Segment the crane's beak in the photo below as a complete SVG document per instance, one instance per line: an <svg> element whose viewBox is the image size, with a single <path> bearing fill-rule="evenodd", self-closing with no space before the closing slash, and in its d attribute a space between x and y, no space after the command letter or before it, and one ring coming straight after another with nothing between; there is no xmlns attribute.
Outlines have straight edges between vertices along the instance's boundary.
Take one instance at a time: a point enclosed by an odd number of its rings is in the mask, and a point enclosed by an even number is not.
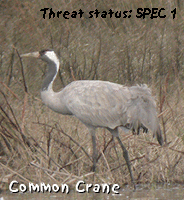
<svg viewBox="0 0 184 200"><path fill-rule="evenodd" d="M30 57L39 58L40 57L40 53L38 52L31 52L33 53L28 53L20 55L20 57Z"/></svg>

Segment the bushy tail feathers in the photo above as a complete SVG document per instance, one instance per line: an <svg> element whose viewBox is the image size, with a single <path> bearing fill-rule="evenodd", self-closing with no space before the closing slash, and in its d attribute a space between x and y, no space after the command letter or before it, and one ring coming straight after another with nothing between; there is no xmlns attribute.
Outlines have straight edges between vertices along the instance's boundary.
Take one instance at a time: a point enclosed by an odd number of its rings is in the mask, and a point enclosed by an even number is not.
<svg viewBox="0 0 184 200"><path fill-rule="evenodd" d="M163 142L162 132L160 127L159 122L157 115L156 108L156 104L153 97L151 95L151 91L147 87L143 85L144 86L138 86L132 87L132 97L129 101L127 105L127 110L126 108L128 119L128 123L132 125L132 128L136 128L135 129L142 125L149 129L153 132L153 136L155 136L156 135L158 142L161 145L163 145L164 141Z"/></svg>
<svg viewBox="0 0 184 200"><path fill-rule="evenodd" d="M142 121L142 124L146 127L152 131L153 135L154 138L156 136L158 143L162 146L164 142L162 135L161 126L160 128L159 120L158 120L156 112L155 113L153 112L151 117L148 113L147 118L147 119Z"/></svg>

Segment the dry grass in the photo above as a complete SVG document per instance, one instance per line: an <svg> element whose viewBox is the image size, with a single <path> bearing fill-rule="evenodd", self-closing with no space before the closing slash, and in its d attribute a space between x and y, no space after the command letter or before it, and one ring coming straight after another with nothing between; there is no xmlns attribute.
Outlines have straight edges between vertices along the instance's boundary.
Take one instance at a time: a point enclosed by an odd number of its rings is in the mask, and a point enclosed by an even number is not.
<svg viewBox="0 0 184 200"><path fill-rule="evenodd" d="M0 147L0 188L7 188L8 183L14 179L24 183L31 182L37 183L41 182L50 183L65 183L73 185L79 180L98 183L116 183L120 185L130 184L130 177L121 150L116 141L111 143L111 134L106 129L98 129L97 134L97 142L99 158L95 175L91 172L92 160L91 162L92 148L91 139L85 126L73 117L57 115L42 104L39 94L40 87L46 68L42 63L34 60L25 61L22 66L18 55L19 51L25 53L46 48L54 48L61 59L61 71L55 83L55 91L75 79L96 79L107 80L127 85L146 83L150 86L157 100L158 111L166 145L162 148L150 134L143 134L134 137L131 133L126 134L121 132L121 139L128 149L135 179L137 183L175 182L184 183L184 88L183 50L184 42L183 4L180 0L164 3L160 1L140 1L128 2L117 1L113 3L107 2L86 1L82 4L75 0L69 2L57 0L53 2L40 0L37 4L33 4L28 1L15 1L10 5L0 2L4 12L1 16L0 61ZM131 9L135 12L138 7L162 7L166 9L165 13L168 17L164 19L159 18L152 20L148 18L144 20L136 18L134 14L130 19L124 19L106 18L88 19L86 15L83 19L66 20L62 19L43 19L39 9L51 6L55 10L66 10L70 11L82 9L86 13L94 9L105 10L111 9L118 10L127 10ZM172 19L170 11L177 7L177 15L175 20Z"/></svg>

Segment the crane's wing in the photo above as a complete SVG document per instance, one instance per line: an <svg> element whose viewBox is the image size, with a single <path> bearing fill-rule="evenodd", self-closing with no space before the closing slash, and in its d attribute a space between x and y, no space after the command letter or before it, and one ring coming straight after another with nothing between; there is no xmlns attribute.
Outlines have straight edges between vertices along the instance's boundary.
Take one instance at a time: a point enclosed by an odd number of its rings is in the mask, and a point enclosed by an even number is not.
<svg viewBox="0 0 184 200"><path fill-rule="evenodd" d="M108 82L100 81L75 81L70 84L66 89L67 93L63 95L65 97L65 101L66 105L70 112L83 122L84 124L99 127L108 127L112 129L125 123L126 123L126 116L121 114L125 111L125 105L129 97L129 92L127 88L121 85ZM124 92L121 91L124 90Z"/></svg>

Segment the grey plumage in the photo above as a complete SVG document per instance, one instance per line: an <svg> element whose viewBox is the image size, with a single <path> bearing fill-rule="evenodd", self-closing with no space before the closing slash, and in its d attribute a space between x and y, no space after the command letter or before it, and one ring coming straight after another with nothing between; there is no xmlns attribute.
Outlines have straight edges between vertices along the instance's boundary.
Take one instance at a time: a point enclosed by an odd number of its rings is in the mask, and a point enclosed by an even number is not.
<svg viewBox="0 0 184 200"><path fill-rule="evenodd" d="M127 150L126 149L119 138L118 127L122 127L125 129L130 129L134 132L139 133L140 128L147 132L147 128L151 130L153 134L157 136L157 140L161 146L163 143L162 135L157 115L156 108L156 104L147 85L140 85L129 87L106 81L90 80L74 81L68 85L59 92L54 92L52 89L52 85L59 68L59 61L54 51L50 50L42 50L44 51L25 54L21 57L28 57L30 56L40 58L48 63L49 67L47 74L42 86L41 95L42 101L50 108L56 112L66 115L74 115L87 126L92 136L93 146L93 169L95 172L97 154L95 136L95 129L98 127L104 127L108 129L113 136L117 138L123 150L123 155L126 161L134 187L136 187L134 181L131 169Z"/></svg>

